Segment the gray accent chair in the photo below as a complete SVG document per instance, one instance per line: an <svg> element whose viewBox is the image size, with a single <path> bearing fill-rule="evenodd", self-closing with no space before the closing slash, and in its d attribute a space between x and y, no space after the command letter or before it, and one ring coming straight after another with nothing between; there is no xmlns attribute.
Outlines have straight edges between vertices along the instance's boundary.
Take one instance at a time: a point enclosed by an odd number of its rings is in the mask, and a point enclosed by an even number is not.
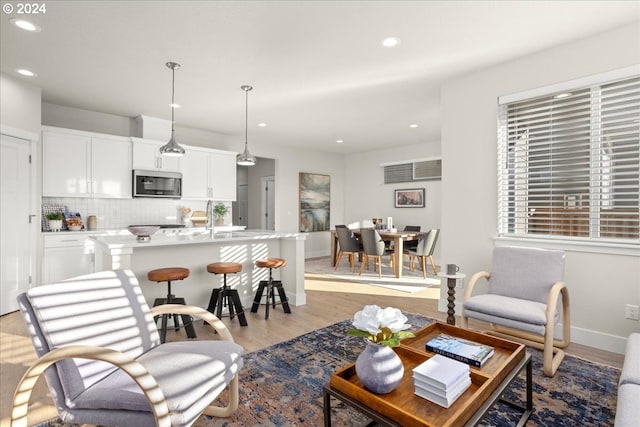
<svg viewBox="0 0 640 427"><path fill-rule="evenodd" d="M28 370L18 385L13 399L12 426L26 426L29 400L33 386L43 372L60 418L65 423L90 424L106 426L190 426L202 414L228 418L238 407L238 374L243 365L243 348L233 342L232 336L220 320L203 308L171 304L160 305L149 310L135 275L130 270L113 270L86 275L53 284L35 287L18 296L19 306L39 359ZM218 332L220 339L161 343L153 318L166 312L189 315L203 319ZM225 388L229 389L228 406L213 406L212 402Z"/></svg>
<svg viewBox="0 0 640 427"><path fill-rule="evenodd" d="M392 270L396 264L395 259L395 254L393 250L386 248L385 243L378 232L372 228L364 228L360 230L360 237L363 247L364 258L361 264L359 274L361 275L365 265L368 264L370 256L374 261L374 268L377 269L379 278L381 278L381 272L382 256L390 255L390 257Z"/></svg>
<svg viewBox="0 0 640 427"><path fill-rule="evenodd" d="M335 265L335 270L338 269L343 254L347 253L352 272L353 274L355 271L355 254L361 255L363 249L361 243L351 230L345 225L336 225L336 233L339 244L339 250Z"/></svg>
<svg viewBox="0 0 640 427"><path fill-rule="evenodd" d="M436 245L440 230L438 229L432 229L427 232L425 236L418 240L416 249L409 249L404 251L404 254L409 256L409 267L411 271L415 271L415 258L419 260L423 275L423 278L426 279L427 271L426 261L428 258L436 276L438 273L433 257L433 253Z"/></svg>
<svg viewBox="0 0 640 427"><path fill-rule="evenodd" d="M472 318L490 323L492 329L488 333L523 343L543 350L543 365L544 375L550 377L554 375L565 355L563 350L570 342L570 310L568 289L563 281L565 257L564 251L515 247L496 247L493 252L492 272L481 271L473 275L465 291L461 316L461 326L468 329L468 319ZM488 283L488 293L472 296L474 288L479 279L486 279ZM562 311L562 339L554 338L555 323L560 319L560 311ZM560 299L562 310L558 309Z"/></svg>

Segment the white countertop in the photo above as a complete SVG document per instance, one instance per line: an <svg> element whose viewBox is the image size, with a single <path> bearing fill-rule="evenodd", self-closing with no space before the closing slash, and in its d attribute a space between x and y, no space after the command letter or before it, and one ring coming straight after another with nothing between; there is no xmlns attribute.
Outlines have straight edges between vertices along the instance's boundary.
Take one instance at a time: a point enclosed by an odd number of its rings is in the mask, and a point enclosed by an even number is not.
<svg viewBox="0 0 640 427"><path fill-rule="evenodd" d="M271 239L293 239L302 240L306 239L306 233L296 233L278 232L267 230L247 230L214 232L213 237L210 231L203 228L197 228L193 229L163 229L152 235L150 240L146 241L140 241L133 235L113 235L89 236L96 244L108 249L132 248L131 249L150 247L182 245L187 244L221 243L233 241L241 241Z"/></svg>
<svg viewBox="0 0 640 427"><path fill-rule="evenodd" d="M42 236L84 235L88 237L95 236L131 236L132 234L125 228L123 229L106 229L88 230L84 229L76 231L66 230L62 230L57 232L47 231L41 232ZM182 228L162 228L155 234L165 234L170 235L179 233L186 234L209 232L209 230L204 227L186 227ZM224 226L214 226L214 233L245 230L245 226L222 225Z"/></svg>

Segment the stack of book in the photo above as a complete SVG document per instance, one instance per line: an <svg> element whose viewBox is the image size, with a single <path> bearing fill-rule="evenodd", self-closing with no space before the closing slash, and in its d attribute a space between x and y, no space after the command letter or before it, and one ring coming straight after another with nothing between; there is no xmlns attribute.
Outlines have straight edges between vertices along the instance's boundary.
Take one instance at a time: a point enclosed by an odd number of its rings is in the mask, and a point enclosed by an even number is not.
<svg viewBox="0 0 640 427"><path fill-rule="evenodd" d="M413 369L413 381L415 389L415 394L439 405L448 409L464 392L471 384L470 369L468 365L440 355L436 355L419 365Z"/></svg>
<svg viewBox="0 0 640 427"><path fill-rule="evenodd" d="M427 342L425 346L426 350L455 359L462 362L478 367L482 367L485 362L493 355L494 351L493 347L445 334L441 334Z"/></svg>

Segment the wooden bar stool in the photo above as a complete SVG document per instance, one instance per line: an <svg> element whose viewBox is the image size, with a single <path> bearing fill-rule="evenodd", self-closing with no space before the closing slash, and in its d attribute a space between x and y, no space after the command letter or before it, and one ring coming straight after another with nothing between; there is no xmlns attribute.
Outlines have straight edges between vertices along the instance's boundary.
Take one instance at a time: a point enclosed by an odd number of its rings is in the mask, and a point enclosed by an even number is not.
<svg viewBox="0 0 640 427"><path fill-rule="evenodd" d="M242 304L237 290L228 288L226 279L228 274L237 273L242 270L242 264L231 262L215 262L207 265L207 272L215 274L223 274L223 288L219 288L213 289L207 310L219 318L222 318L222 309L228 305L229 309L229 316L232 320L236 314L242 327L248 325Z"/></svg>
<svg viewBox="0 0 640 427"><path fill-rule="evenodd" d="M269 311L270 299L274 309L276 304L275 297L274 288L277 289L280 300L279 304L281 304L285 313L291 313L286 294L281 281L272 279L272 269L284 267L286 264L286 260L279 258L266 258L268 259L257 260L255 263L256 266L262 268L269 268L269 279L265 281L261 281L253 302L251 312L256 313L261 302L262 295L265 288L267 289L266 296L266 306L265 319L268 319L269 315Z"/></svg>
<svg viewBox="0 0 640 427"><path fill-rule="evenodd" d="M190 270L186 268L176 267L156 269L148 272L147 277L148 281L154 281L159 283L163 282L167 282L168 286L167 298L159 298L155 299L153 306L165 304L179 304L186 305L185 299L181 297L177 297L171 293L171 281L182 280L190 276ZM167 324L169 316L173 316L173 320L176 332L180 329L179 322L179 316L175 314L163 314L160 332L160 338L162 343L166 341ZM187 333L188 338L196 338L196 335L191 316L187 315L181 315L184 327ZM157 316L153 319L157 322Z"/></svg>

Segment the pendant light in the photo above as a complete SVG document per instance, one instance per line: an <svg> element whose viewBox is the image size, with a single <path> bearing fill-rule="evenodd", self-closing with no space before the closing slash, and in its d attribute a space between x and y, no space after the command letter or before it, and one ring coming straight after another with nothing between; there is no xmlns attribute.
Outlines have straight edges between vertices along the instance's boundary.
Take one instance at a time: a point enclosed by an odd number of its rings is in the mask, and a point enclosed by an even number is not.
<svg viewBox="0 0 640 427"><path fill-rule="evenodd" d="M161 155L177 157L181 156L185 154L185 149L178 144L175 140L174 118L175 102L174 96L175 94L175 70L180 68L180 64L173 62L167 62L166 66L172 70L172 88L171 111L172 114L171 119L171 136L169 142L161 147L160 146L160 151Z"/></svg>
<svg viewBox="0 0 640 427"><path fill-rule="evenodd" d="M253 89L251 85L244 85L240 87L245 93L245 148L243 153L237 156L237 164L243 166L252 166L256 164L256 157L251 154L248 149L248 99L248 92Z"/></svg>

